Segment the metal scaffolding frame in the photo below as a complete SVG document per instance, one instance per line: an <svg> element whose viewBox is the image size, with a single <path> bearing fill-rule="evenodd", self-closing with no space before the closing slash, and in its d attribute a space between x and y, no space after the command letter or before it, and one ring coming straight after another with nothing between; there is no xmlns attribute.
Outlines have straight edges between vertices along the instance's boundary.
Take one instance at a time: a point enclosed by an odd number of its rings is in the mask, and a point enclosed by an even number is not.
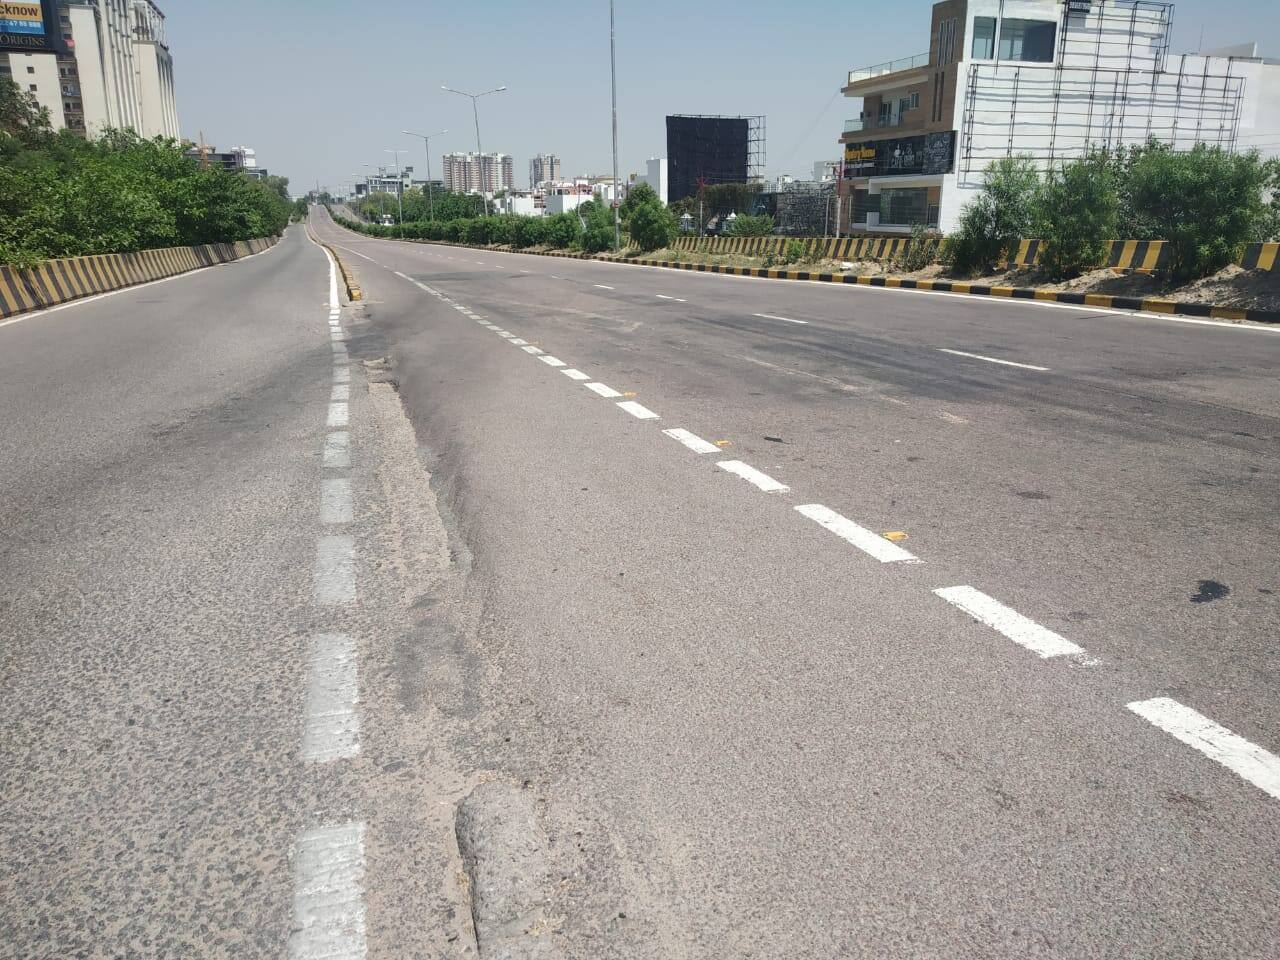
<svg viewBox="0 0 1280 960"><path fill-rule="evenodd" d="M764 116L740 116L689 114L668 115L668 163L672 163L673 154L678 153L677 145L672 145L672 120L683 121L710 121L705 124L683 124L682 136L701 127L705 132L691 148L688 144L683 144L686 154L697 162L697 158L708 158L707 167L713 168L717 165L714 159L717 150L721 148L726 138L718 131L716 121L745 122L745 182L762 181L766 159L766 124ZM732 182L742 182L736 177L709 175L704 170L694 179L699 179L707 185ZM679 175L676 171L669 171L673 182Z"/></svg>

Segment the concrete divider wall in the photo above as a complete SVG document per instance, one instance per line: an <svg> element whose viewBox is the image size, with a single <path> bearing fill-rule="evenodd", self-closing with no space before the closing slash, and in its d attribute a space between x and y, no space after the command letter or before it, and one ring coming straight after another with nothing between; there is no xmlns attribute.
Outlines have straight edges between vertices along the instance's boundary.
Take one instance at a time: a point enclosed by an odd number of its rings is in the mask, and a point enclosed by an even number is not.
<svg viewBox="0 0 1280 960"><path fill-rule="evenodd" d="M278 241L279 237L266 237L252 240L148 250L129 253L106 254L42 261L29 268L0 266L0 318L53 306L83 297L107 292L242 258L265 250Z"/></svg>

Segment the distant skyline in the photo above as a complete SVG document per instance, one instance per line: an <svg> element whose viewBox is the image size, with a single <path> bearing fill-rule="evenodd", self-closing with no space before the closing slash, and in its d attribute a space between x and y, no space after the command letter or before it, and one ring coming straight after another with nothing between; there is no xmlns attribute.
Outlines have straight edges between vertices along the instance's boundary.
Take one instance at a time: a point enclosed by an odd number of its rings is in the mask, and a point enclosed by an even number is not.
<svg viewBox="0 0 1280 960"><path fill-rule="evenodd" d="M431 174L440 179L442 154L476 149L470 101L440 89L442 84L477 92L506 84L509 89L479 101L484 151L511 153L518 173L541 151L562 157L563 176L610 173L609 20L606 0L579 0L559 5L553 18L537 5L493 0L478 18L474 9L452 4L431 10L404 0L387 0L353 24L350 5L336 0L202 3L191 0L160 0L175 68L179 123L183 136L219 145L248 144L272 173L289 177L295 196L319 184L341 193L368 165L394 167L390 147L421 177L427 173L422 141L401 135L403 129L430 133L447 127L450 133L432 140ZM884 6L885 20L859 31L848 3L823 0L806 5L803 16L783 16L776 4L706 0L695 3L617 1L619 173L644 173L646 158L665 155L664 115L675 113L766 115L767 127L766 175L811 176L814 162L838 157L837 139L854 103L838 93L846 71L861 65L916 54L928 48L930 0L905 0ZM1171 51L1204 49L1257 40L1261 55L1280 57L1280 4L1273 0L1177 0ZM857 15L860 24L875 5L864 1Z"/></svg>

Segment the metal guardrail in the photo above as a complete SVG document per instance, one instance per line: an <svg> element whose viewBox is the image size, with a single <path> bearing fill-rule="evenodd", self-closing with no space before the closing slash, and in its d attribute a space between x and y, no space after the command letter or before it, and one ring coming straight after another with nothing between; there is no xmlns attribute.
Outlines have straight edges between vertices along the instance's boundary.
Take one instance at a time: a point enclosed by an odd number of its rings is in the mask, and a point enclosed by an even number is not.
<svg viewBox="0 0 1280 960"><path fill-rule="evenodd" d="M914 69L927 66L930 60L930 54L926 52L912 57L889 61L851 70L848 74L848 84L887 74Z"/></svg>

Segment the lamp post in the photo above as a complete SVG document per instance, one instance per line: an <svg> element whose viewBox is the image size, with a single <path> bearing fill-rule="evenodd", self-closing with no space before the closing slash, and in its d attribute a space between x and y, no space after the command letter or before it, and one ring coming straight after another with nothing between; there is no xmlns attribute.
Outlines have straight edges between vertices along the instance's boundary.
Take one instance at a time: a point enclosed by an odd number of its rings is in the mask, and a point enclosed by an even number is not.
<svg viewBox="0 0 1280 960"><path fill-rule="evenodd" d="M478 99L487 95L508 90L505 85L476 94L472 94L443 85L440 89L470 98L473 106L473 115L475 126L477 150L477 161L480 166L480 172L483 176L483 163L477 103Z"/></svg>
<svg viewBox="0 0 1280 960"><path fill-rule="evenodd" d="M613 189L614 197L613 201L615 236L614 251L620 250L620 189L618 164L617 131L616 74L614 0L610 0L610 48L611 70L612 112Z"/></svg>
<svg viewBox="0 0 1280 960"><path fill-rule="evenodd" d="M422 139L424 142L424 148L427 158L427 188L429 203L429 213L430 219L434 220L434 210L431 171L429 140L433 137L439 136L448 132L447 128L431 135L424 135L407 131L402 131L402 134Z"/></svg>
<svg viewBox="0 0 1280 960"><path fill-rule="evenodd" d="M393 154L395 160L397 175L398 224L398 227L402 228L403 222L403 181L399 159L399 153L404 151L388 148L383 151L388 152Z"/></svg>

